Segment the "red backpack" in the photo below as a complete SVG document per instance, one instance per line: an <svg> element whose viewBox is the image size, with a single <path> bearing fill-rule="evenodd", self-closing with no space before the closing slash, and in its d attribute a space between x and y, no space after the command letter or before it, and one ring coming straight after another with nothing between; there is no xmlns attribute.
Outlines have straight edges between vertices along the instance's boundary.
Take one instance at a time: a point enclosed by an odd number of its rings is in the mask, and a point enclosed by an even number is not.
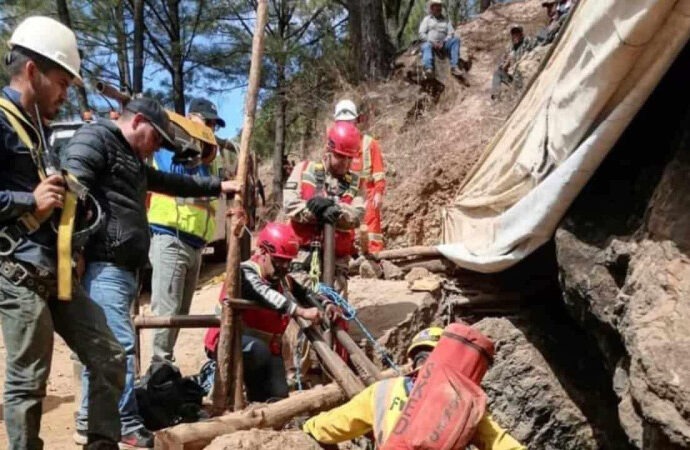
<svg viewBox="0 0 690 450"><path fill-rule="evenodd" d="M405 406L392 432L382 447L382 450L446 450L463 449L469 445L486 410L486 395L479 385L491 362L495 353L493 343L478 331L465 324L455 323L445 328L442 337L428 359L421 368Z"/></svg>

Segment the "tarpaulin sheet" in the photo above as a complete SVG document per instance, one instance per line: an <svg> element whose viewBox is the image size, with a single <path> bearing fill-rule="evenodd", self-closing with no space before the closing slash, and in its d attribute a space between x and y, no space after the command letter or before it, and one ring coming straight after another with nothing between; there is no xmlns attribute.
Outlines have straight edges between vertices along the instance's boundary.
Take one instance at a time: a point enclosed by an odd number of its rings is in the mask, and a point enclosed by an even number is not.
<svg viewBox="0 0 690 450"><path fill-rule="evenodd" d="M690 0L580 0L567 27L546 63L505 124L487 148L451 206L442 211L442 244L437 247L448 258L461 267L482 272L499 272L518 262L549 240L566 211L654 89L686 43L690 34Z"/></svg>

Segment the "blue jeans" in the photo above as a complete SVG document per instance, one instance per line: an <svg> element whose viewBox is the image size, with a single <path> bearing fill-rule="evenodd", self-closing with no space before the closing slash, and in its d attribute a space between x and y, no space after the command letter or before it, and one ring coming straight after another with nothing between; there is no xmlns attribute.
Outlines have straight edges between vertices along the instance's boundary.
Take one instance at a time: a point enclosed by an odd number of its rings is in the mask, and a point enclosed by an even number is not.
<svg viewBox="0 0 690 450"><path fill-rule="evenodd" d="M451 67L458 67L461 42L459 38L454 36L444 41L443 46L443 51L450 57ZM433 69L433 42L424 42L421 47L422 55L422 62L425 69Z"/></svg>
<svg viewBox="0 0 690 450"><path fill-rule="evenodd" d="M137 289L137 278L134 272L109 263L91 263L87 265L83 280L84 287L94 302L102 308L108 325L115 337L125 350L126 360L126 373L124 389L118 405L120 415L122 435L130 434L136 430L143 427L143 420L139 415L134 391L135 371L135 335L130 316L130 306L136 297ZM81 430L86 430L88 414L89 371L85 369L82 375L82 403L76 419L76 429Z"/></svg>

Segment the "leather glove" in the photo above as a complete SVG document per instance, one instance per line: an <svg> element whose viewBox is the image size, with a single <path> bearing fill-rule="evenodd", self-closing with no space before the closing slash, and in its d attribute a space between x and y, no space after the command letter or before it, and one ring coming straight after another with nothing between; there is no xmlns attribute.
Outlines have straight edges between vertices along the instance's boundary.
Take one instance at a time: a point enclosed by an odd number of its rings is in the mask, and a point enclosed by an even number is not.
<svg viewBox="0 0 690 450"><path fill-rule="evenodd" d="M328 223L333 224L338 220L342 213L342 211L340 207L336 205L331 205L324 211L322 217L324 221Z"/></svg>
<svg viewBox="0 0 690 450"><path fill-rule="evenodd" d="M330 207L334 205L334 203L332 199L325 197L313 197L307 201L306 207L317 219L321 220L326 210Z"/></svg>

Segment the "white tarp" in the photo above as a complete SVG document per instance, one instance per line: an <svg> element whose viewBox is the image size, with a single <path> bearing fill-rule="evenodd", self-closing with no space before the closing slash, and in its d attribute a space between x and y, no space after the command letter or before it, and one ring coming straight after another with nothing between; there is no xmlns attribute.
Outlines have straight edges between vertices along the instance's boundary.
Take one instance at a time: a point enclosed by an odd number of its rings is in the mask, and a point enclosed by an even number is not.
<svg viewBox="0 0 690 450"><path fill-rule="evenodd" d="M690 37L690 0L580 0L568 26L542 71L468 177L453 205L442 211L443 226L441 252L459 266L482 272L498 272L518 262L550 239L568 208L659 82Z"/></svg>

